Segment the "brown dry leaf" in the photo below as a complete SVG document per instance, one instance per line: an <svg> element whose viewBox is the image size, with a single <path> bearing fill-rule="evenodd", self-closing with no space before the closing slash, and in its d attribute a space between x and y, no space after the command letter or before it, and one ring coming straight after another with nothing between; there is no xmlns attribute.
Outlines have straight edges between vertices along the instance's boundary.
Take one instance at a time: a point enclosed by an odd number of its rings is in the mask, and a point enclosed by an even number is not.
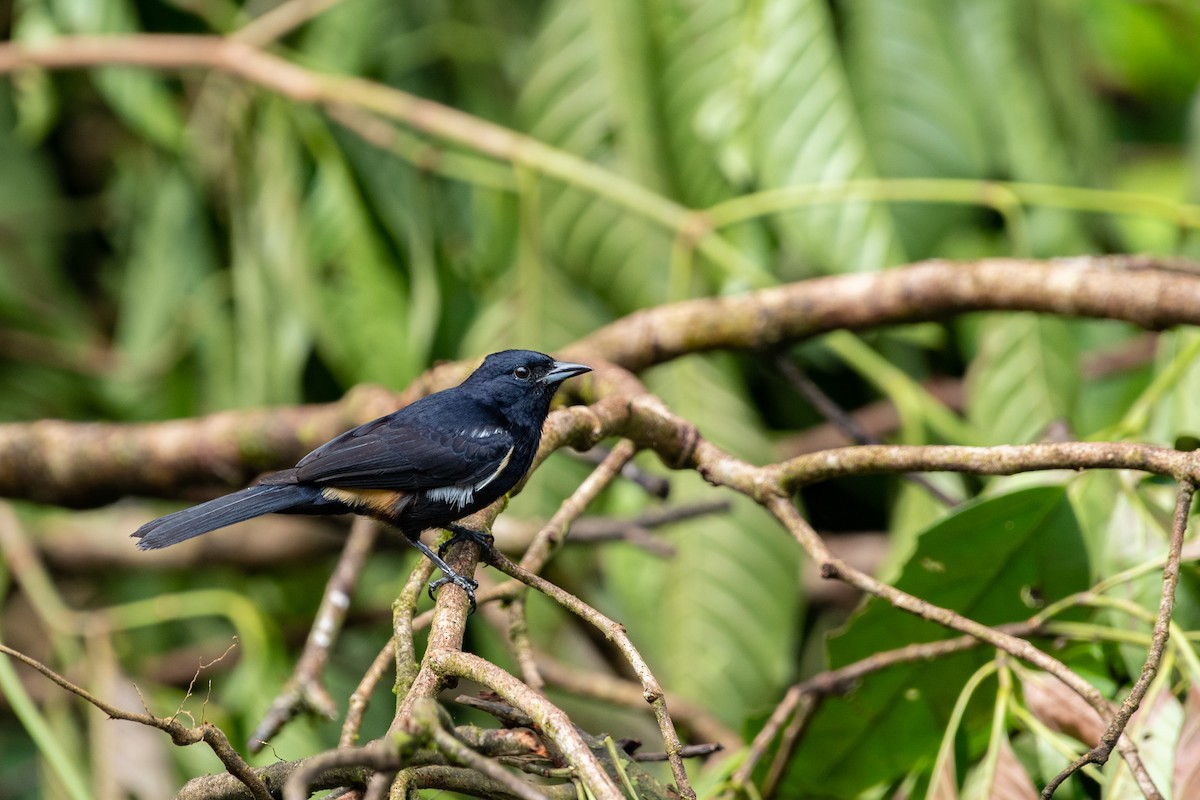
<svg viewBox="0 0 1200 800"><path fill-rule="evenodd" d="M958 800L957 778L954 755L952 751L950 755L944 762L941 770L933 775L931 779L930 793L926 796L926 800Z"/></svg>
<svg viewBox="0 0 1200 800"><path fill-rule="evenodd" d="M1030 712L1051 730L1071 736L1086 746L1091 747L1098 743L1106 728L1098 713L1077 694L1056 678L1044 673L1035 673L1022 677L1022 687L1026 705Z"/></svg>
<svg viewBox="0 0 1200 800"><path fill-rule="evenodd" d="M1173 774L1173 785L1176 797L1183 799L1195 797L1200 797L1200 691L1194 686L1189 686L1184 705L1184 720L1175 751L1175 758Z"/></svg>
<svg viewBox="0 0 1200 800"><path fill-rule="evenodd" d="M1023 765L1016 756L1007 737L1001 740L993 786L986 796L991 800L1037 800L1039 793Z"/></svg>

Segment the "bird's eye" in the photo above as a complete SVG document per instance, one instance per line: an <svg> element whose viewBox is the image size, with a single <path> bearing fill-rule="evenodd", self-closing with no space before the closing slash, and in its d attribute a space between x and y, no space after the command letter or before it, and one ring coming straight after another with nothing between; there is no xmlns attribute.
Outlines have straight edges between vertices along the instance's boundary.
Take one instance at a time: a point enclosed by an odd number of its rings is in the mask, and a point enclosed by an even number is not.
<svg viewBox="0 0 1200 800"><path fill-rule="evenodd" d="M518 366L513 373L514 377L520 380L527 380L531 374L531 370L525 366Z"/></svg>

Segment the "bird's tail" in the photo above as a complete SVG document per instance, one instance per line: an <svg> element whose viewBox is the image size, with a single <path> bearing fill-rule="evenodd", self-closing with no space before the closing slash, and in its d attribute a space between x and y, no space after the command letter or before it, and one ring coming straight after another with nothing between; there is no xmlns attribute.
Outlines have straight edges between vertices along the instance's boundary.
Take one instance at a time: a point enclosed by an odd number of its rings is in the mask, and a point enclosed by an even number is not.
<svg viewBox="0 0 1200 800"><path fill-rule="evenodd" d="M159 518L144 525L131 535L139 540L136 547L143 550L160 549L217 529L269 513L282 511L307 504L319 499L319 490L314 487L292 485L256 485Z"/></svg>

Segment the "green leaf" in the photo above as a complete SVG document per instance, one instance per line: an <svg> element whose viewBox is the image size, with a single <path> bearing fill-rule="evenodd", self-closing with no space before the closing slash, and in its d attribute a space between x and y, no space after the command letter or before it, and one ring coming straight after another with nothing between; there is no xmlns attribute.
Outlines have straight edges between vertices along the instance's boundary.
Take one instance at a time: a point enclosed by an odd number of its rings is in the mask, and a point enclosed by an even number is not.
<svg viewBox="0 0 1200 800"><path fill-rule="evenodd" d="M1056 127L1057 107L1039 70L1034 44L1025 35L1029 18L1046 16L1045 25L1062 17L1049 5L1032 0L979 0L955 5L951 11L962 66L971 84L975 115L987 121L983 130L989 134L988 152L998 154L991 174L1022 181L1072 184L1078 182L1072 146ZM1092 246L1077 214L1059 209L1039 208L1029 214L1032 255L1061 254L1088 251Z"/></svg>
<svg viewBox="0 0 1200 800"><path fill-rule="evenodd" d="M163 78L151 71L128 67L108 67L95 70L93 76L97 88L120 118L135 131L164 148L175 150L182 142L184 123L182 116ZM141 32L135 8L125 0L98 0L94 3L83 0L58 0L55 5L60 26L69 32L83 34L125 34Z"/></svg>
<svg viewBox="0 0 1200 800"><path fill-rule="evenodd" d="M872 158L881 176L892 178L982 178L988 175L988 157L981 117L973 111L970 87L957 60L951 23L943 0L911 0L901 3L890 0L864 0L849 5L847 61ZM911 259L929 256L933 244L950 228L965 225L978 211L968 206L927 204L891 204L897 230Z"/></svg>
<svg viewBox="0 0 1200 800"><path fill-rule="evenodd" d="M1200 408L1194 400L1195 392L1200 391L1200 360L1181 361L1182 370L1178 375L1175 383L1161 392L1158 401L1151 410L1148 428L1143 435L1152 441L1170 444L1181 434L1200 434ZM1159 335L1155 364L1155 374L1159 375L1178 358L1185 357L1189 349L1194 349L1200 341L1200 331L1190 327L1164 332Z"/></svg>
<svg viewBox="0 0 1200 800"><path fill-rule="evenodd" d="M743 18L746 4L741 0L706 0L700 3L683 0L659 0L658 37L664 65L659 78L664 98L664 126L675 185L684 201L698 207L710 206L735 194L734 187L750 185L753 159L745 129L750 114L746 44Z"/></svg>
<svg viewBox="0 0 1200 800"><path fill-rule="evenodd" d="M310 283L307 268L312 262L307 220L302 213L306 161L290 104L279 98L264 98L252 127L247 127L244 158L253 164L259 179L236 186L231 243L231 270L239 400L243 404L296 403L301 395L304 368L311 353L315 326L311 319Z"/></svg>
<svg viewBox="0 0 1200 800"><path fill-rule="evenodd" d="M1094 580L1100 580L1166 556L1175 500L1175 487L1146 479L1141 474L1096 470L1072 480L1070 493L1089 551ZM1157 612L1161 595L1162 570L1155 568L1107 589L1106 596L1131 602L1151 613ZM1186 630L1200 624L1200 592L1196 571L1185 567L1181 573L1173 619ZM1149 632L1147 621L1117 610L1104 609L1096 613L1096 622L1123 631ZM1124 643L1117 650L1128 675L1137 675L1146 659L1146 647Z"/></svg>
<svg viewBox="0 0 1200 800"><path fill-rule="evenodd" d="M823 0L765 0L750 7L745 17L751 31L747 58L752 59L749 86L753 111L749 122L755 177L763 189L832 182L874 176L860 123L847 87L827 6ZM835 272L874 270L903 259L890 216L885 207L864 203L848 203L810 208L774 217L775 227L799 264L785 264L781 275L789 280L812 272L808 265Z"/></svg>
<svg viewBox="0 0 1200 800"><path fill-rule="evenodd" d="M664 684L701 703L728 724L739 724L747 709L769 704L789 679L798 628L801 599L798 582L800 552L791 538L754 503L732 495L733 509L729 514L713 515L675 526L669 540L678 549L675 558L664 561L630 549L605 549L603 556L617 618L623 621ZM742 394L734 388L731 365L725 358L698 357L658 367L651 382L676 412L697 422L713 442L751 460L763 459L770 451ZM680 504L713 498L712 488L692 472L671 475L671 503Z"/></svg>
<svg viewBox="0 0 1200 800"><path fill-rule="evenodd" d="M1040 440L1052 424L1065 422L1069 416L1079 390L1078 346L1071 322L1053 316L1021 313L989 316L982 321L978 356L972 361L967 374L967 413L983 444L1020 444Z"/></svg>
<svg viewBox="0 0 1200 800"><path fill-rule="evenodd" d="M641 143L631 148L637 159L633 164L622 162L622 138L632 135L623 129L619 89L629 84L606 71L611 62L603 48L593 5L568 0L551 3L533 46L516 113L529 134L547 143L612 167L616 172L637 171L647 136L634 136ZM533 198L524 195L521 201L537 203L529 212L539 217L546 257L621 312L663 301L666 295L671 236L662 228L585 192L548 182Z"/></svg>
<svg viewBox="0 0 1200 800"><path fill-rule="evenodd" d="M106 385L107 395L133 417L150 418L178 413L178 408L159 390L164 372L179 366L180 355L205 336L205 327L220 325L215 319L217 298L210 285L218 266L214 246L204 226L196 224L204 201L184 172L153 159L145 163L127 165L116 193L122 206L121 232L119 254L124 268L120 271L118 296L121 312L114 334L114 344L122 357L121 368ZM181 372L179 391L201 397L199 407L190 403L183 405L194 413L204 407L218 386L227 386L232 377L218 378L219 370L204 376L199 388Z"/></svg>
<svg viewBox="0 0 1200 800"><path fill-rule="evenodd" d="M1062 487L1038 487L971 503L925 531L895 585L906 592L989 625L1029 618L1042 604L1087 588L1088 562L1076 519ZM982 649L931 662L902 665L871 675L850 696L827 699L815 717L789 764L783 796L852 796L874 785L892 780L933 759L942 736L942 729L965 680L992 654ZM949 638L953 632L872 598L828 644L830 667L840 667L879 652L911 644ZM990 699L983 697L977 702L986 707Z"/></svg>

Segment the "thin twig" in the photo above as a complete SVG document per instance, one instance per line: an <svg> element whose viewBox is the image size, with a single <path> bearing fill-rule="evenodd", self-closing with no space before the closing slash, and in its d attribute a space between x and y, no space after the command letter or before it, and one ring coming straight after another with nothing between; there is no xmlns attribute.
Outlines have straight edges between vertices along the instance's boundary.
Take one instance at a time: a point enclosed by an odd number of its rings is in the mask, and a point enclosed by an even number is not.
<svg viewBox="0 0 1200 800"><path fill-rule="evenodd" d="M639 486L649 494L660 499L665 499L669 496L670 484L668 479L664 476L646 471L630 460L620 470L621 477ZM582 461L598 466L603 463L610 453L612 449L602 445L598 445L586 451L575 453L575 457Z"/></svg>
<svg viewBox="0 0 1200 800"><path fill-rule="evenodd" d="M683 758L703 758L714 754L724 749L724 745L717 743L704 743L684 746L679 754ZM668 760L668 754L664 752L635 752L628 755L634 762L662 762Z"/></svg>
<svg viewBox="0 0 1200 800"><path fill-rule="evenodd" d="M636 447L628 440L622 440L613 448L569 497L565 499L550 520L543 526L525 552L521 560L522 568L532 573L540 571L568 534L571 525L606 487L616 478L636 454ZM525 681L531 687L540 691L545 684L538 671L526 620L526 591L518 591L509 605L509 640Z"/></svg>
<svg viewBox="0 0 1200 800"><path fill-rule="evenodd" d="M610 705L619 705L635 709L645 709L646 705L643 688L637 683L593 670L587 671L576 669L546 655L538 655L538 667L548 684L571 693L599 700ZM733 747L741 743L741 736L719 721L702 706L668 691L665 696L673 720L692 733L692 737Z"/></svg>
<svg viewBox="0 0 1200 800"><path fill-rule="evenodd" d="M506 770L498 763L475 752L439 725L433 729L433 738L438 747L449 759L478 772L506 787L510 792L523 800L547 800L546 796L537 790L533 785L521 780Z"/></svg>
<svg viewBox="0 0 1200 800"><path fill-rule="evenodd" d="M331 750L308 758L289 774L283 785L283 800L304 800L308 798L315 779L320 774L340 768L351 767L366 767L375 772L395 770L401 766L400 760L393 749L380 740L361 747Z"/></svg>
<svg viewBox="0 0 1200 800"><path fill-rule="evenodd" d="M329 719L337 718L336 705L322 684L322 675L332 646L343 624L353 591L368 555L373 548L380 526L368 518L358 516L353 524L339 560L325 588L324 594L303 650L290 677L251 736L248 747L252 753L257 753L289 721L302 711L311 711Z"/></svg>
<svg viewBox="0 0 1200 800"><path fill-rule="evenodd" d="M373 773L362 796L361 800L386 800L398 774L398 770L383 769Z"/></svg>
<svg viewBox="0 0 1200 800"><path fill-rule="evenodd" d="M775 360L776 365L795 391L803 397L823 418L843 431L854 442L861 445L882 443L879 439L860 426L851 415L846 412L797 366L787 354L781 353ZM957 505L957 501L945 493L923 475L915 473L902 473L903 478L925 489L928 494L943 505L950 507Z"/></svg>
<svg viewBox="0 0 1200 800"><path fill-rule="evenodd" d="M343 725L339 747L351 747L358 738L363 717L371 695L390 667L398 663L396 653L397 635L392 635L383 645L351 696L346 720ZM520 585L517 581L507 581L497 586L476 590L477 601L480 607L511 597ZM411 632L428 627L433 619L433 612L429 611L415 617L408 624L404 624L403 619L395 616L396 609L408 607L399 599L394 605L394 620L400 620L400 630L408 630L407 640L411 643ZM421 558L410 577L413 595L418 595L422 593L432 571L432 562ZM403 696L414 677L410 671L405 678L397 681L398 695ZM415 664L415 646L409 646L409 655L403 663ZM410 589L406 588L402 596L407 596Z"/></svg>
<svg viewBox="0 0 1200 800"><path fill-rule="evenodd" d="M1 643L0 652L18 660L37 671L62 688L94 706L111 718L139 723L166 732L177 746L186 746L202 741L210 747L229 773L242 782L256 800L272 800L271 794L262 781L246 761L234 750L222 730L206 721L195 727L189 727L178 721L176 716L164 718L147 713L128 712L111 705L71 682L40 662Z"/></svg>
<svg viewBox="0 0 1200 800"><path fill-rule="evenodd" d="M419 671L414 638L414 618L416 606L424 592L434 568L433 563L422 556L417 562L393 605L393 634L392 641L395 660L395 679L394 690L399 704L411 689Z"/></svg>
<svg viewBox="0 0 1200 800"><path fill-rule="evenodd" d="M515 564L500 553L494 552L489 555L490 563L501 571L549 597L598 629L617 646L633 669L642 686L644 698L653 708L664 742L678 790L684 798L695 798L680 755L682 745L668 711L661 687L639 652L629 639L623 626L616 623L572 594Z"/></svg>
<svg viewBox="0 0 1200 800"><path fill-rule="evenodd" d="M342 748L353 747L359 739L362 722L375 688L395 663L394 650L396 639L390 636L387 643L379 652L353 692L348 701L346 717L342 727L338 746Z"/></svg>
<svg viewBox="0 0 1200 800"><path fill-rule="evenodd" d="M489 687L510 704L528 713L539 730L555 744L598 800L623 800L621 792L606 773L567 715L539 694L505 671L477 656L457 650L437 650L427 654L426 661L434 671L444 678L455 677L468 678Z"/></svg>
<svg viewBox="0 0 1200 800"><path fill-rule="evenodd" d="M1024 640L923 600L878 580L855 569L833 555L824 543L798 512L788 496L778 495L765 503L772 513L793 535L812 559L818 564L823 577L840 579L871 595L877 596L894 607L949 628L971 635L1002 651L1031 663L1056 677L1081 696L1106 720L1112 717L1114 709L1097 689L1058 660ZM1155 789L1135 746L1126 736L1118 741L1118 748L1149 800L1161 800L1161 795Z"/></svg>
<svg viewBox="0 0 1200 800"><path fill-rule="evenodd" d="M257 47L263 47L281 38L294 29L337 4L340 0L288 0L277 5L231 34L229 38L238 40Z"/></svg>
<svg viewBox="0 0 1200 800"><path fill-rule="evenodd" d="M670 506L653 507L633 518L619 518L590 516L579 519L571 526L570 544L624 541L662 557L672 557L676 549L668 542L648 534L653 529L703 516L728 512L732 505L727 499Z"/></svg>
<svg viewBox="0 0 1200 800"><path fill-rule="evenodd" d="M502 786L472 770L449 766L423 766L410 769L402 770L399 774L391 796L398 800L410 796L407 792L422 789L434 789L453 792L474 797L500 798L504 800L517 800ZM540 791L553 800L577 800L583 796L571 782L558 785L539 787Z"/></svg>
<svg viewBox="0 0 1200 800"><path fill-rule="evenodd" d="M822 704L823 695L806 695L798 705L789 723L782 733L780 745L769 767L760 791L763 798L771 798L783 777L795 748Z"/></svg>
<svg viewBox="0 0 1200 800"><path fill-rule="evenodd" d="M1055 776L1044 788L1041 794L1042 800L1048 800L1065 780L1088 764L1102 765L1106 763L1156 675L1169 639L1171 619L1179 577L1181 557L1195 486L1187 482L1179 484L1166 564L1164 566L1159 610L1154 625L1146 661L1136 682L1110 722L1099 743ZM1139 785L1145 794L1147 788L1139 778Z"/></svg>

